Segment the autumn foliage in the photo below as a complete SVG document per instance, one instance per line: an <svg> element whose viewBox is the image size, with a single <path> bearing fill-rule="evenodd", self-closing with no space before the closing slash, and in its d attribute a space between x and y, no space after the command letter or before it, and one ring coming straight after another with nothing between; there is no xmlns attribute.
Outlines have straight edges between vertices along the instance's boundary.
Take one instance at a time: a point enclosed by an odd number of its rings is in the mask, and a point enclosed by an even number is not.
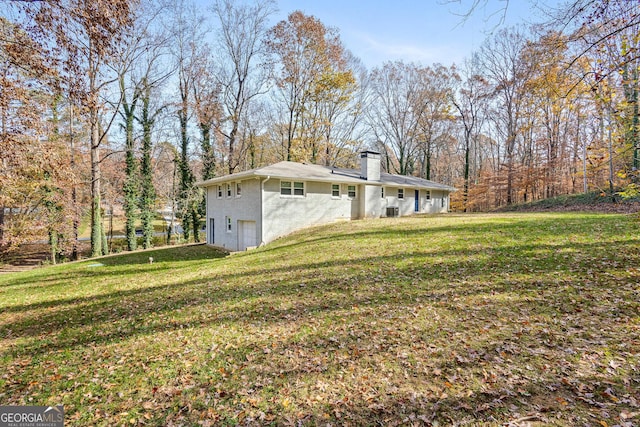
<svg viewBox="0 0 640 427"><path fill-rule="evenodd" d="M275 2L262 0L247 4L219 0L207 11L185 0L170 2L92 1L7 2L1 22L1 109L0 246L15 249L21 242L50 239L54 253L75 258L80 232L89 229L93 256L108 252L109 222L124 214L129 250L137 247L136 229L143 231L143 247L152 246L155 217L163 210L170 226L166 240L199 240L204 217L203 196L195 182L286 160L353 168L356 153L365 148L381 151L385 171L428 178L458 188L451 201L455 210L480 211L567 194L602 191L611 199L636 194L639 164L638 79L639 12L636 2L617 1L599 2L577 0L557 9L543 24L530 28L500 28L461 64L422 64L401 61L389 62L367 69L340 39L340 29L327 26L317 18L296 10L277 22Z"/></svg>

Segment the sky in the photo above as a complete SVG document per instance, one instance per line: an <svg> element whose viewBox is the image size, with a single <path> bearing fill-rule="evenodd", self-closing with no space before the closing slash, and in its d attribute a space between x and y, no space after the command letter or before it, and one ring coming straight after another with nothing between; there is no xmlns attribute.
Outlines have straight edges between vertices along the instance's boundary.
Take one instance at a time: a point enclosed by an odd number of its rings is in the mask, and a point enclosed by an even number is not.
<svg viewBox="0 0 640 427"><path fill-rule="evenodd" d="M481 4L467 20L462 17L473 4L472 0L277 0L279 10L276 21L285 19L293 10L300 10L307 15L312 15L319 19L324 25L337 28L344 46L363 61L368 69L381 66L386 61L400 60L428 65L439 63L445 65L460 64L476 50L490 33L503 26L519 25L544 19L544 12L540 10L540 2L529 0L481 0ZM558 2L548 0L545 4Z"/></svg>

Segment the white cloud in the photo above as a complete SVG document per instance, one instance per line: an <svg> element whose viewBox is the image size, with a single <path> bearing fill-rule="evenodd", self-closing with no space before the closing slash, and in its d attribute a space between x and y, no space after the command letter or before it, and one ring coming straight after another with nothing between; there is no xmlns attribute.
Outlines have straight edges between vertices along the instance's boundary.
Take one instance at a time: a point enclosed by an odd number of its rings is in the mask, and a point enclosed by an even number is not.
<svg viewBox="0 0 640 427"><path fill-rule="evenodd" d="M463 58L459 50L443 44L434 44L424 45L402 42L382 40L377 36L367 33L359 32L351 34L354 38L345 43L349 49L353 51L356 56L359 56L368 67L380 66L383 62L401 60L408 63L411 62L419 63L423 65L430 65L434 63L441 63L444 65L449 65L454 62L458 63Z"/></svg>

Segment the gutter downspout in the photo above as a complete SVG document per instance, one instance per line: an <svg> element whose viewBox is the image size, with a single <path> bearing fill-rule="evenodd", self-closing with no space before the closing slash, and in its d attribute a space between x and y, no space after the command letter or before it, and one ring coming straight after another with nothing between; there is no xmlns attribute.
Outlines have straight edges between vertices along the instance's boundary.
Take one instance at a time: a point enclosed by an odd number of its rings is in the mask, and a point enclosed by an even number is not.
<svg viewBox="0 0 640 427"><path fill-rule="evenodd" d="M261 241L259 246L263 246L265 244L264 239L264 222L265 224L264 216L265 212L264 211L264 191L266 182L270 180L272 176L267 176L267 178L261 182L260 203L261 216L260 221Z"/></svg>

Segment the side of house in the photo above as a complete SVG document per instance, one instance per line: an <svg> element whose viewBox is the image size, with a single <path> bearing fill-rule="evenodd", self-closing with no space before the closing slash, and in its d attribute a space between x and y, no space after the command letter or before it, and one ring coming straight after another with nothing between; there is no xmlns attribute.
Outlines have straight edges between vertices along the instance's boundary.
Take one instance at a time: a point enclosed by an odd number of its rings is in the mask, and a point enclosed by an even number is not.
<svg viewBox="0 0 640 427"><path fill-rule="evenodd" d="M264 181L262 198L263 202L263 221L265 225L262 236L262 242L266 243L297 230L311 226L342 220L356 219L360 217L358 198L357 185L337 182L310 181L299 178L283 178L279 179L271 179Z"/></svg>
<svg viewBox="0 0 640 427"><path fill-rule="evenodd" d="M262 231L261 198L261 180L254 178L239 177L233 180L219 182L206 188L206 215L207 243L233 250L245 250L249 248L258 246L260 242L258 238Z"/></svg>
<svg viewBox="0 0 640 427"><path fill-rule="evenodd" d="M236 251L256 247L303 228L343 220L403 216L419 213L443 213L449 211L449 194L454 188L418 178L395 175L380 172L380 157L378 153L364 152L361 157L361 170L331 168L290 162L283 162L250 171L224 177L215 178L199 184L206 189L207 217L207 243Z"/></svg>
<svg viewBox="0 0 640 427"><path fill-rule="evenodd" d="M427 213L432 214L441 213L445 213L449 211L449 192L442 190L438 190L422 189L409 186L384 186L382 190L384 194L383 199L383 211L380 216L405 216L420 213ZM398 208L397 214L393 215L387 208L391 209Z"/></svg>

